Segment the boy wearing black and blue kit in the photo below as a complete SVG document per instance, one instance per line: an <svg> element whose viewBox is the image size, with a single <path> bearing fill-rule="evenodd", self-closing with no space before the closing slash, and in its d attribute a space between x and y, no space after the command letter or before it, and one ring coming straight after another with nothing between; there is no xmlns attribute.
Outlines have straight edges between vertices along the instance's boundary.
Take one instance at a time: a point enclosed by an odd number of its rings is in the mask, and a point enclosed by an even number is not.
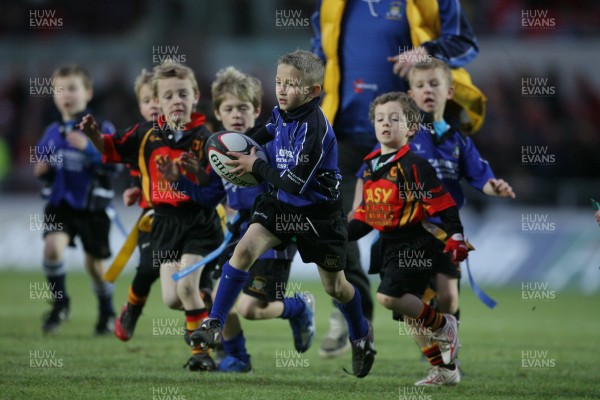
<svg viewBox="0 0 600 400"><path fill-rule="evenodd" d="M88 71L81 66L71 65L58 68L52 75L55 104L61 115L61 120L50 125L36 146L36 154L39 161L34 168L34 175L43 181L46 186L43 192L48 201L44 211L44 221L53 221L44 230L44 250L43 265L45 274L52 292L53 304L52 310L45 316L42 329L44 333L54 333L68 317L70 309L70 299L66 292L64 260L64 253L67 246L75 246L74 239L79 235L85 254L85 268L92 278L94 291L99 301L99 316L95 329L96 334L110 333L113 328L114 312L112 304L113 285L103 280L102 260L110 257L109 240L110 220L105 211L113 196L110 177L114 167L103 166L101 156L84 134L75 126L88 111L86 107L92 96L92 80ZM102 133L112 133L116 130L109 121L100 124Z"/></svg>
<svg viewBox="0 0 600 400"><path fill-rule="evenodd" d="M364 317L361 307L360 294L346 279L343 270L345 266L347 237L346 223L339 186L341 179L337 165L337 146L333 129L318 106L324 71L323 62L310 52L299 50L279 58L276 79L276 94L279 105L275 107L270 122L251 136L261 145L273 140L267 151L273 165L257 158L254 149L249 156L233 152L228 154L238 159L226 162L234 167L231 172L239 175L250 172L270 183L272 191L257 198L248 230L236 247L232 257L222 268L222 276L210 315L191 336L193 346L212 347L221 342L221 332L226 316L248 279L248 270L257 258L270 248L283 249L296 235L299 254L305 263L316 262L325 291L335 299L349 326L353 355L353 374L358 377L367 376L373 364L375 354L372 328ZM309 228L304 232L286 232L278 222L284 217L300 219Z"/></svg>

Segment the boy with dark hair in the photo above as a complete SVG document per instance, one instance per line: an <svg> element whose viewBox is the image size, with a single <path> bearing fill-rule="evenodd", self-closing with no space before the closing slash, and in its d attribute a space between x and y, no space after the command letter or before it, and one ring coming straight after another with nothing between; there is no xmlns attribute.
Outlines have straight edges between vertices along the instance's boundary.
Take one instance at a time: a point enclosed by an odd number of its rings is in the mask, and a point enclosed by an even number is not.
<svg viewBox="0 0 600 400"><path fill-rule="evenodd" d="M323 285L327 293L335 299L349 326L353 355L353 374L361 379L368 374L373 364L375 355L372 327L363 316L359 293L345 278L343 271L345 266L347 235L339 188L341 178L337 165L337 147L333 130L318 105L324 70L322 61L310 52L299 50L282 56L277 62L276 93L278 103L269 122L252 136L260 145L273 141L266 151L272 164L257 158L254 150L248 155L230 152L236 159L226 163L235 167L230 172L241 175L250 172L270 183L272 192L259 196L256 200L248 229L236 247L232 257L222 268L222 276L210 316L192 336L192 344L202 348L215 346L220 342L225 319L248 278L248 271L258 257L270 248L283 249L296 237L298 250L304 262L317 264ZM289 232L279 226L278 221L284 216L306 221L307 230L302 232Z"/></svg>
<svg viewBox="0 0 600 400"><path fill-rule="evenodd" d="M65 282L64 251L67 246L74 246L74 238L80 236L85 253L85 267L93 281L93 287L99 302L99 317L95 329L96 334L110 333L113 328L114 312L112 304L113 285L103 280L102 259L110 257L109 240L110 220L105 211L114 194L110 182L111 169L102 165L101 156L88 139L76 127L83 115L89 112L86 107L93 94L91 76L85 68L77 65L59 67L52 75L55 104L61 115L61 120L50 125L36 146L36 151L41 158L56 159L56 163L39 162L34 166L34 174L46 183L48 203L44 211L44 221L51 221L44 233L44 271L52 291L53 309L45 316L42 329L44 333L54 333L69 315L70 299L66 292ZM101 129L104 133L114 133L114 128L110 122L102 122Z"/></svg>
<svg viewBox="0 0 600 400"><path fill-rule="evenodd" d="M457 323L454 315L438 313L421 299L428 283L434 272L433 268L408 268L404 258L422 258L434 265L443 264L447 259L446 253L450 253L450 259L454 264L467 258L468 251L462 235L462 228L455 202L436 177L435 172L429 163L416 155L409 149L408 142L418 127L418 110L413 100L406 94L399 92L390 92L377 97L371 106L369 115L374 124L377 139L382 147L365 157L366 167L363 172L363 199L348 227L349 240L357 240L374 229L379 230L382 240L381 249L382 259L378 269L382 279L378 289L377 300L385 307L404 316L428 331L421 336L438 344L444 362L452 363L458 351ZM445 248L422 225L427 215L437 215L441 217L448 236Z"/></svg>
<svg viewBox="0 0 600 400"><path fill-rule="evenodd" d="M208 314L200 295L199 284L202 268L177 282L173 281L171 274L195 263L218 246L223 237L220 221L215 210L216 205L202 206L192 201L186 193L180 191L164 177L163 163L171 159L180 167L183 174L195 183L209 184L211 175L204 173L210 169L202 149L210 134L204 126L205 116L192 112L201 96L192 70L178 63L168 62L154 67L152 82L153 97L157 97L162 114L156 122L144 122L114 136L101 135L92 117L85 116L80 127L102 153L106 162L123 162L135 165L141 174L143 195L155 211L151 231L151 246L153 250L153 261L159 263L163 302L172 309L185 311L186 328L188 332L194 331ZM190 370L214 370L215 365L207 350L193 348L191 357L186 364ZM180 166L185 153L191 153L200 159L202 169L199 174L193 174Z"/></svg>

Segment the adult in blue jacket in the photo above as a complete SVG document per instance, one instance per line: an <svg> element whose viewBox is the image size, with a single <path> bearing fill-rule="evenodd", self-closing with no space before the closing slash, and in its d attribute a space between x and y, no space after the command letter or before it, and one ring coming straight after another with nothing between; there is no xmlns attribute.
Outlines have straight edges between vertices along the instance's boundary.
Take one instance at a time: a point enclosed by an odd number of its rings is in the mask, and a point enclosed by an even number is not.
<svg viewBox="0 0 600 400"><path fill-rule="evenodd" d="M377 142L372 124L369 120L369 105L380 94L392 91L408 91L408 84L404 79L411 65L431 56L441 59L454 68L462 67L474 59L478 53L477 42L458 0L408 0L403 2L388 0L373 1L355 0L323 0L318 2L317 9L312 18L314 33L311 49L325 61L324 98L322 104L323 112L332 123L337 138L339 154L338 163L342 178L341 188L346 213L350 211L354 194L354 175L361 165L363 159ZM354 242L348 246L347 266L345 271L347 278L361 293L363 309L367 318L373 319L373 305L368 278L360 266L358 247ZM321 346L320 355L324 357L336 357L348 350L347 329L341 316L335 309L330 319L330 329ZM470 117L470 111L483 113L483 99L468 99L463 106ZM467 89L468 94L477 93ZM471 101L475 103L473 111Z"/></svg>

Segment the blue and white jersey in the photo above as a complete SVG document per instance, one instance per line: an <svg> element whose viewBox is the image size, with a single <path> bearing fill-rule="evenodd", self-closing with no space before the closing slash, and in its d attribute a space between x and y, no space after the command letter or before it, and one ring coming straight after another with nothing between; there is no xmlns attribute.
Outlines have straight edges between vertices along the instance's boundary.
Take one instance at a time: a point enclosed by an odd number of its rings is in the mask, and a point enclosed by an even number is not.
<svg viewBox="0 0 600 400"><path fill-rule="evenodd" d="M341 177L337 164L338 159L336 138L331 126L318 105L320 99L316 98L308 103L290 112L281 111L279 107L275 107L271 118L264 128L273 140L266 147L269 163L259 160L254 163L253 172L269 182L274 188L273 193L279 201L298 207L303 207L328 202L335 202L341 197L339 188Z"/></svg>
<svg viewBox="0 0 600 400"><path fill-rule="evenodd" d="M417 155L428 160L431 165L435 168L437 176L451 194L459 209L464 205L465 200L463 191L460 185L460 181L463 177L474 188L481 191L488 180L496 178L487 160L483 159L471 139L454 128L451 128L438 139L435 132L425 129L420 129L410 143L411 150Z"/></svg>
<svg viewBox="0 0 600 400"><path fill-rule="evenodd" d="M101 155L95 148L89 140L85 149L80 150L71 146L66 139L66 134L73 130L79 121L74 120L65 122L55 122L46 129L43 136L35 147L35 162L47 162L50 167L49 172L41 178L48 184L42 193L54 207L64 202L75 209L93 211L104 210L114 196L110 180L115 167L103 165ZM114 126L109 122L104 121L101 125L102 132L111 134L115 132Z"/></svg>

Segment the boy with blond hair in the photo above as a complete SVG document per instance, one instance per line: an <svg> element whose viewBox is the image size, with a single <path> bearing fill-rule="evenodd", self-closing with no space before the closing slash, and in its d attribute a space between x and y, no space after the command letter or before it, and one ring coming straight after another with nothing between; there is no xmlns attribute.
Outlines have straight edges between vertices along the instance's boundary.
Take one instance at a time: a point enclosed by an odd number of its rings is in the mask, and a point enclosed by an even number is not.
<svg viewBox="0 0 600 400"><path fill-rule="evenodd" d="M255 262L250 271L250 275L237 302L237 310L245 319L260 320L277 318L288 319L293 330L295 347L298 352L306 352L311 344L315 333L313 316L315 303L313 294L305 292L286 297L286 289L292 262L296 249L293 243L281 251L269 249ZM219 71L212 87L213 110L217 119L227 131L245 132L254 127L256 119L260 113L262 90L260 81L232 67L228 67ZM242 188L222 179L229 207L238 212L235 222L229 226L235 236L231 244L222 255L214 277L219 280L221 276L220 265L224 264L231 255L233 249L248 227L254 200L259 195L268 191L268 184L264 182L254 187ZM220 363L218 369L224 372L248 372L251 368L250 358L245 346L245 340L238 315L232 308L227 316L223 331L222 346L227 355ZM190 182L183 179L181 183L182 188L193 195L202 188L190 187Z"/></svg>
<svg viewBox="0 0 600 400"><path fill-rule="evenodd" d="M152 85L153 96L157 98L162 113L157 121L138 124L125 132L118 133L114 136L101 135L92 117L84 117L81 127L102 154L106 162L122 162L135 165L141 174L143 195L155 211L151 231L151 246L153 250L153 261L160 265L160 274L163 302L172 309L185 311L186 332L194 331L208 314L200 295L199 284L202 268L176 282L170 276L175 272L195 263L218 246L223 237L220 221L215 211L215 206L202 206L192 201L186 193L180 191L164 177L164 163L173 160L187 178L198 184L209 184L212 176L203 172L209 167L202 149L210 134L204 126L205 116L192 112L201 96L192 69L177 63L169 62L154 67ZM190 370L214 370L215 364L207 350L193 349L191 357L186 364ZM199 158L202 168L198 174L191 173L181 166L188 153Z"/></svg>
<svg viewBox="0 0 600 400"><path fill-rule="evenodd" d="M421 129L415 134L410 146L415 153L429 162L435 169L438 178L451 195L459 209L465 204L465 198L460 182L464 178L474 188L489 196L508 198L515 198L515 194L509 184L503 180L496 178L488 162L484 160L470 138L444 120L444 114L447 102L452 98L454 91L450 66L435 57L429 60L417 63L408 72L408 79L410 87L408 93L415 101L420 110ZM438 266L434 284L437 296L437 307L441 312L453 314L458 320L460 316L459 303L459 285L461 274L459 266L446 261ZM458 383L461 376L455 363L444 363L440 355L440 351L436 343L420 342L421 350L431 364L428 376L415 384L419 386L433 386ZM440 226L440 218L428 218L430 223ZM438 229L430 224L433 231Z"/></svg>
<svg viewBox="0 0 600 400"><path fill-rule="evenodd" d="M152 285L159 277L159 269L153 267L151 241L151 233L137 228L138 234L139 264L128 293L128 300L115 321L115 336L121 340L126 341L132 337L139 317L145 304ZM153 74L144 68L134 81L134 89L140 113L145 121L157 121L160 114L160 110L157 98L152 95L152 80ZM139 171L133 165L130 171L132 178L132 186L124 191L123 198L125 205L130 206L138 202L142 212L139 221L150 212L151 208L144 196L141 195L141 184Z"/></svg>
<svg viewBox="0 0 600 400"><path fill-rule="evenodd" d="M298 250L305 263L316 262L325 291L335 299L349 326L353 355L353 374L360 378L366 376L373 365L375 354L372 328L363 315L358 291L346 280L343 271L345 264L347 236L339 188L341 178L337 165L337 147L333 129L318 106L323 79L324 69L322 61L310 52L298 50L280 57L277 64L276 91L278 106L274 108L270 121L251 135L260 145L272 142L266 149L271 163L256 158L254 148L250 155L230 152L235 159L226 163L234 167L231 172L239 175L250 172L267 181L272 189L269 194L262 194L256 199L247 231L236 246L232 256L222 267L222 276L210 315L192 335L192 343L202 348L215 346L222 341L222 329L229 311L248 280L248 270L261 255L271 248L282 250L296 237ZM311 229L300 232L288 232L277 223L283 216L299 218Z"/></svg>
<svg viewBox="0 0 600 400"><path fill-rule="evenodd" d="M70 65L57 68L52 76L54 90L54 102L61 115L61 120L50 125L36 146L36 154L42 159L57 160L57 163L39 162L34 166L34 175L45 182L49 201L44 211L44 221L52 221L52 224L45 224L43 266L53 299L53 309L45 316L42 329L44 333L54 333L68 317L70 309L70 299L66 292L64 260L64 253L67 246L75 246L74 239L78 236L81 240L85 254L85 269L92 278L94 291L99 302L99 316L94 332L99 335L110 333L113 329L114 312L112 304L113 285L104 281L102 260L110 256L109 240L110 220L105 211L114 194L110 181L111 169L102 165L101 156L88 139L77 128L80 118L88 112L87 106L93 95L91 76L85 68L77 65ZM102 122L101 129L106 134L114 132L114 128L110 122Z"/></svg>

